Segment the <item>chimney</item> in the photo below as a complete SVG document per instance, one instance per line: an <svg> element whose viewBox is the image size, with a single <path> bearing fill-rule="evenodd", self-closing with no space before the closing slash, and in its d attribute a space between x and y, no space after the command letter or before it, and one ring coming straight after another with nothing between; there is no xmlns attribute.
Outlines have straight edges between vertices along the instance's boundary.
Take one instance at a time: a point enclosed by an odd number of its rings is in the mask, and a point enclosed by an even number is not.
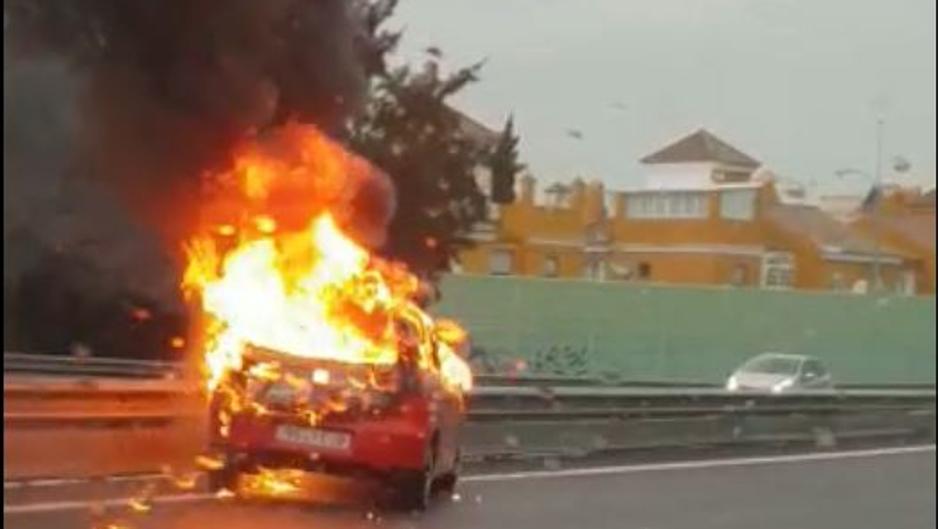
<svg viewBox="0 0 938 529"><path fill-rule="evenodd" d="M614 192L613 208L613 212L610 213L613 218L624 218L626 211L625 212L626 204L626 194L622 192Z"/></svg>
<svg viewBox="0 0 938 529"><path fill-rule="evenodd" d="M535 205L536 179L526 172L520 179L520 202L526 205L532 206Z"/></svg>

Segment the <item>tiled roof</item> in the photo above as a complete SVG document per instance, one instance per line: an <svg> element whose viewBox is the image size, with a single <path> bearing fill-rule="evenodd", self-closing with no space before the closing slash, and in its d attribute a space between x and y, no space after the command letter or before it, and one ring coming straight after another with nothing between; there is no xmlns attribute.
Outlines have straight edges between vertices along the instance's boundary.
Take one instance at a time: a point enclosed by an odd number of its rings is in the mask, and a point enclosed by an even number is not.
<svg viewBox="0 0 938 529"><path fill-rule="evenodd" d="M642 163L650 164L669 163L702 162L719 162L724 164L748 168L755 168L761 165L759 161L742 152L704 129L699 129L691 134L641 159Z"/></svg>
<svg viewBox="0 0 938 529"><path fill-rule="evenodd" d="M832 217L815 206L805 205L776 204L769 207L766 214L769 221L788 233L806 235L820 250L854 254L873 254L877 252L877 245L874 241L849 226L837 221ZM887 248L880 248L884 254L898 255Z"/></svg>

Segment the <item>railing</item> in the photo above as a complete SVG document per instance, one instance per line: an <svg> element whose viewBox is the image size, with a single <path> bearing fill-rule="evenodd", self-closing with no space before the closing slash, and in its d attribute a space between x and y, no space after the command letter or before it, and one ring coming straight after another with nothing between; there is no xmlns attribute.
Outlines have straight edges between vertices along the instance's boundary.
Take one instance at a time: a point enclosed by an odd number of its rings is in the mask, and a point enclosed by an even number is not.
<svg viewBox="0 0 938 529"><path fill-rule="evenodd" d="M154 361L61 355L40 355L4 352L4 373L11 373L54 376L177 379L182 377L183 368L179 362ZM602 377L536 373L527 373L520 375L476 374L475 378L476 384L483 387L576 387L580 386L591 387L603 386L637 388L721 388L720 384L696 380L631 380L611 375ZM859 390L870 389L895 390L935 390L935 384L871 383L848 383L837 386L841 389Z"/></svg>
<svg viewBox="0 0 938 529"><path fill-rule="evenodd" d="M4 357L4 373L20 373L36 375L89 377L150 378L170 379L180 378L182 374L182 367L180 363L109 358L60 355L39 355L5 352Z"/></svg>
<svg viewBox="0 0 938 529"><path fill-rule="evenodd" d="M580 456L606 451L678 446L805 441L823 444L854 437L935 437L935 387L818 390L777 395L729 392L717 387L613 386L555 377L510 379L482 377L469 397L464 452L469 460L514 457ZM204 445L206 409L197 384L178 379L181 369L159 362L40 360L24 355L5 354L4 408L6 477L67 476L156 470L168 462L184 464Z"/></svg>

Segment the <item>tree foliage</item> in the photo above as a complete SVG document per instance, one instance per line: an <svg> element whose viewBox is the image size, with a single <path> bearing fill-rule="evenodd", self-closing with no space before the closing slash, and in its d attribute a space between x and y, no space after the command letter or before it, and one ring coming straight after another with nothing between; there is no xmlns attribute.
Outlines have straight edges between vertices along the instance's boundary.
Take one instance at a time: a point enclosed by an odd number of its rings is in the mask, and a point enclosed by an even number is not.
<svg viewBox="0 0 938 529"><path fill-rule="evenodd" d="M386 69L384 60L375 60L371 85L363 111L350 121L347 139L351 147L389 174L397 189L397 205L388 240L382 252L389 257L404 261L416 271L430 277L446 269L460 249L470 244L467 236L474 225L486 217L487 205L485 194L478 187L476 177L477 171L489 169L497 183L498 202L511 202L514 177L522 167L517 160L517 138L514 132L513 120L509 119L496 145L469 136L461 121L461 115L448 105L449 99L478 79L481 63L462 68L448 74L440 74L441 51L431 47L423 69L416 71L408 66ZM381 53L391 53L401 34L381 33L382 24L392 14L395 1L370 4L368 30L381 34L369 40L386 44Z"/></svg>
<svg viewBox="0 0 938 529"><path fill-rule="evenodd" d="M441 77L433 65L416 74L409 67L400 67L378 78L362 115L351 122L349 140L351 147L389 174L397 190L396 211L389 230L389 239L382 250L387 256L405 261L417 271L429 274L446 268L458 247L465 243L462 237L485 215L486 201L475 180L475 171L486 162L487 149L461 133L458 115L446 106L445 99L476 79L479 66L475 65Z"/></svg>
<svg viewBox="0 0 938 529"><path fill-rule="evenodd" d="M507 204L515 201L515 180L517 175L526 167L519 162L518 147L519 139L514 130L513 116L510 115L487 161L487 165L491 173L492 186L491 193L491 202L499 204Z"/></svg>

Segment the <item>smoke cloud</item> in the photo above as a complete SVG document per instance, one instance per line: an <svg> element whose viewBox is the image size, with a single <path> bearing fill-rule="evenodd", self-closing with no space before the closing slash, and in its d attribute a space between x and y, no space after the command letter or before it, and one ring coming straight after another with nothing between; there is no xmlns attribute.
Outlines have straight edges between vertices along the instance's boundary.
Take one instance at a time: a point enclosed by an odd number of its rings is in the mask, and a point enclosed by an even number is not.
<svg viewBox="0 0 938 529"><path fill-rule="evenodd" d="M374 58L376 49L357 18L359 3L345 0L201 0L60 2L56 0L7 0L5 4L4 51L4 245L5 313L15 316L5 321L5 347L62 349L75 340L85 340L100 354L128 355L128 329L175 329L182 313L176 289L180 243L195 223L199 212L201 181L207 172L225 170L235 146L246 137L293 120L313 124L330 134L359 104L367 81L361 58ZM393 209L393 191L385 178L374 171L352 202L370 208ZM147 318L128 319L126 314L147 314Z"/></svg>

